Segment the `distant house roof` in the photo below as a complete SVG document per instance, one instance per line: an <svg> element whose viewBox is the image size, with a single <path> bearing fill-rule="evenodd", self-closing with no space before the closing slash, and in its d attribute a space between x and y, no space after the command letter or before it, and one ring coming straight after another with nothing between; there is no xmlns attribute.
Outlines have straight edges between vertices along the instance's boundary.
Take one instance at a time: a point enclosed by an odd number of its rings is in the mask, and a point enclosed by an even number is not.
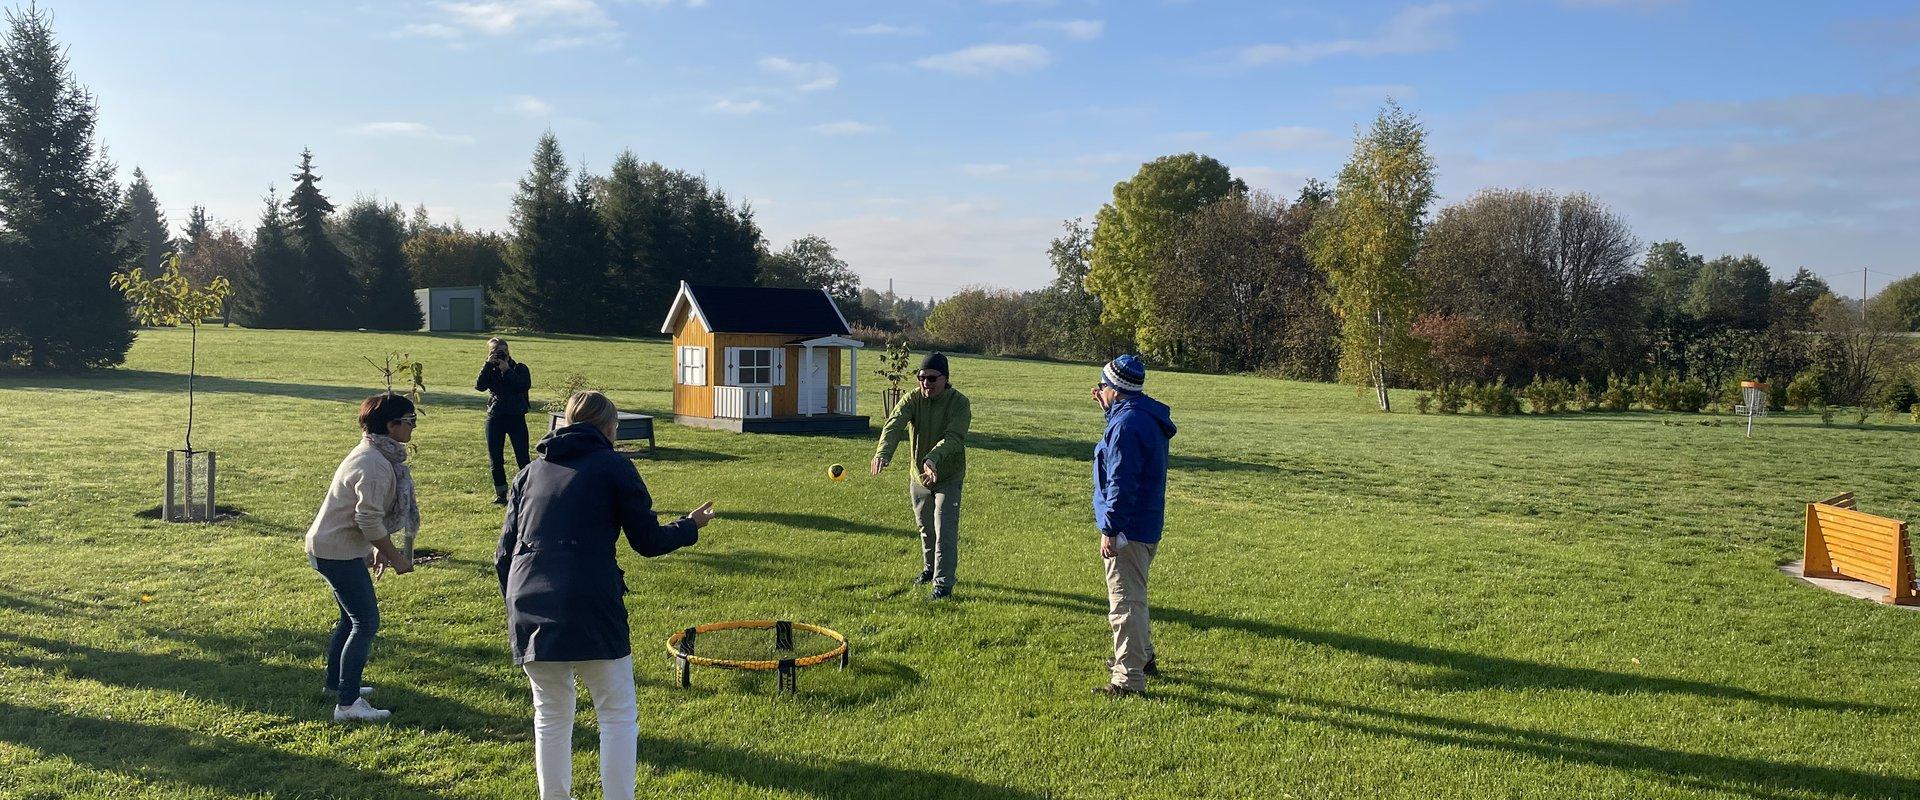
<svg viewBox="0 0 1920 800"><path fill-rule="evenodd" d="M806 335L851 334L850 328L831 297L823 289L800 289L695 285L682 282L662 328L662 333L672 333L684 314L691 313L703 321L710 332Z"/></svg>

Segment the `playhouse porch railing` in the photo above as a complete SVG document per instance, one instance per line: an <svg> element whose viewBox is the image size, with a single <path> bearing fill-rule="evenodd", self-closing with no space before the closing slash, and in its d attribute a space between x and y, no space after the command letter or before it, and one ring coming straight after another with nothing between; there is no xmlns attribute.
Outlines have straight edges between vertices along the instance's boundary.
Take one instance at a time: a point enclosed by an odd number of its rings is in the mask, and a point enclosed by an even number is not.
<svg viewBox="0 0 1920 800"><path fill-rule="evenodd" d="M772 391L770 387L715 386L714 391L714 413L716 417L739 419L770 418L772 413Z"/></svg>
<svg viewBox="0 0 1920 800"><path fill-rule="evenodd" d="M833 412L845 415L856 415L856 399L855 386L833 386Z"/></svg>

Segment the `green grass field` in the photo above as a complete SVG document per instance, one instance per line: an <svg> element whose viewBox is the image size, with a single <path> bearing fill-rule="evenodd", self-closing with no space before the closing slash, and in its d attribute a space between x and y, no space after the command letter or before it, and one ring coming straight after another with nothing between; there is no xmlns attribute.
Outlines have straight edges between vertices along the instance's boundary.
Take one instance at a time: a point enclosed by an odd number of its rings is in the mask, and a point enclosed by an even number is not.
<svg viewBox="0 0 1920 800"><path fill-rule="evenodd" d="M1167 536L1152 578L1155 637L1165 667L1148 700L1094 699L1107 651L1104 596L1087 499L1090 449L1102 421L1087 397L1094 367L959 357L953 376L975 405L957 601L931 604L907 585L919 567L903 471L865 475L872 439L739 435L659 425L660 453L635 461L663 509L682 511L711 498L722 515L695 548L652 561L624 552L639 685L643 796L820 798L1539 797L1920 797L1920 615L1800 587L1774 570L1799 554L1803 502L1854 489L1867 512L1920 519L1913 425L1822 426L1816 414L1776 415L1749 441L1731 417L1656 414L1473 417L1378 413L1349 387L1155 372L1148 385L1177 418ZM529 690L508 656L490 558L500 528L482 448L482 399L468 390L484 337L208 330L203 332L197 444L219 449L222 501L246 515L221 526L171 526L136 516L157 504L165 449L179 446L188 340L185 331L143 331L124 369L70 375L0 374L0 797L526 797L534 791ZM320 689L323 646L336 610L299 544L334 467L355 440L354 405L376 385L363 357L404 349L426 363L429 388L415 469L424 520L420 543L452 557L379 585L384 625L368 674L389 724L335 727ZM772 616L824 623L854 640L853 669L803 671L798 697L776 696L772 675L697 671L693 689L678 688L659 642L694 622ZM665 342L520 337L514 352L534 369L536 401L575 370L604 385L623 408L665 414L672 361ZM576 732L578 795L597 798L590 713ZM835 461L858 468L844 484L823 477ZM878 385L863 379L861 403L877 407Z"/></svg>

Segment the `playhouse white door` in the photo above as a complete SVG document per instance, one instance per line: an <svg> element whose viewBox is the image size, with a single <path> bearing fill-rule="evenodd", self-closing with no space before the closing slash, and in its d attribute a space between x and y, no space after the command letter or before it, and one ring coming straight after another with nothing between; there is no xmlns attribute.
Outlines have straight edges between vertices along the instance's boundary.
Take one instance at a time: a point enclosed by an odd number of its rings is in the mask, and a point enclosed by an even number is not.
<svg viewBox="0 0 1920 800"><path fill-rule="evenodd" d="M799 411L803 414L823 414L827 412L827 403L828 389L826 380L828 356L824 353L812 353L810 363L803 364L799 393Z"/></svg>

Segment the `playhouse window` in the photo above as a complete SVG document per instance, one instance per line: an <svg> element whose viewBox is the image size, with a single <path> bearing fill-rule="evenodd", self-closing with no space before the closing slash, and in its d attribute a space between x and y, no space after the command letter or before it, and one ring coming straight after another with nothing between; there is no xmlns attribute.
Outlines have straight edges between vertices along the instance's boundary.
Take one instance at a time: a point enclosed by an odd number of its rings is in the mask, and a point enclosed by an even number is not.
<svg viewBox="0 0 1920 800"><path fill-rule="evenodd" d="M706 348L695 346L682 346L678 349L678 382L683 385L696 386L706 386Z"/></svg>
<svg viewBox="0 0 1920 800"><path fill-rule="evenodd" d="M773 372L774 350L767 348L743 348L738 351L738 384L744 386L769 386L773 384Z"/></svg>

